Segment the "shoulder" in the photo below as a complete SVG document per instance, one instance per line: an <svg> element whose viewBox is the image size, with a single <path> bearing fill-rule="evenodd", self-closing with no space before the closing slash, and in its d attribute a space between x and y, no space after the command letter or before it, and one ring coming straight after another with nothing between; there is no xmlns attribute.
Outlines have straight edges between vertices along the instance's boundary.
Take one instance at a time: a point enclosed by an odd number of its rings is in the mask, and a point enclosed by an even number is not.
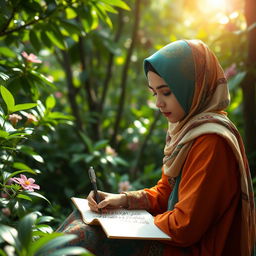
<svg viewBox="0 0 256 256"><path fill-rule="evenodd" d="M198 149L205 150L211 150L226 151L230 152L232 151L225 138L220 135L216 134L205 134L196 138L194 141L191 149L195 149L200 150Z"/></svg>

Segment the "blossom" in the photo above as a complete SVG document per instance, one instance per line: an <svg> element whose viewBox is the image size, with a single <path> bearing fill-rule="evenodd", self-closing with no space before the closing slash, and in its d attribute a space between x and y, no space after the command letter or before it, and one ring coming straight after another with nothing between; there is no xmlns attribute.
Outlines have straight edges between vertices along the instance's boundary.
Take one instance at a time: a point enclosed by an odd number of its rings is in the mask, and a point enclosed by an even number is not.
<svg viewBox="0 0 256 256"><path fill-rule="evenodd" d="M24 51L21 53L24 58L29 62L34 63L42 63L42 61L40 59L39 60L37 56L31 53L30 54L26 54L28 53Z"/></svg>
<svg viewBox="0 0 256 256"><path fill-rule="evenodd" d="M36 116L33 115L33 114L25 112L23 112L23 115L27 117L26 125L29 124L33 122L38 122L38 118L37 120Z"/></svg>
<svg viewBox="0 0 256 256"><path fill-rule="evenodd" d="M8 116L10 117L8 118L12 125L15 126L18 122L18 121L22 119L22 117L20 115L16 114L12 114Z"/></svg>
<svg viewBox="0 0 256 256"><path fill-rule="evenodd" d="M6 216L10 216L11 214L11 212L9 208L5 207L6 208L2 208L2 213Z"/></svg>
<svg viewBox="0 0 256 256"><path fill-rule="evenodd" d="M105 150L105 152L106 154L114 157L118 155L117 154L115 150L110 146L107 146Z"/></svg>
<svg viewBox="0 0 256 256"><path fill-rule="evenodd" d="M131 189L132 187L129 181L122 181L118 183L119 190L118 188L119 193L127 191Z"/></svg>
<svg viewBox="0 0 256 256"><path fill-rule="evenodd" d="M237 74L237 70L236 65L234 62L232 65L228 67L225 71L225 75L227 79L228 79L236 75Z"/></svg>
<svg viewBox="0 0 256 256"><path fill-rule="evenodd" d="M23 176L21 173L20 178L11 178L11 180L18 184L22 186L23 189L30 191L34 191L34 189L40 189L40 186L34 183L36 181L32 178L27 178L24 174Z"/></svg>

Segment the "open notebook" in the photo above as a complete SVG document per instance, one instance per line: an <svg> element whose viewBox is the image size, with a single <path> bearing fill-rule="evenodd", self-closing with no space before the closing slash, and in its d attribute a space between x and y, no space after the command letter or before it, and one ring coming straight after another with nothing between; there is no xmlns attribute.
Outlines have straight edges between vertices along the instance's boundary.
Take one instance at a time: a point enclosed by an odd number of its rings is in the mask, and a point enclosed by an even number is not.
<svg viewBox="0 0 256 256"><path fill-rule="evenodd" d="M87 199L78 198L72 197L71 199L74 204L77 208L81 214L83 220L86 224L93 225L101 225L108 238L129 239L138 239L161 240L171 240L171 237L166 234L157 227L154 223L154 219L151 214L144 210L130 210L119 208L121 209L115 209L107 210L107 212L101 213L96 213L90 210Z"/></svg>

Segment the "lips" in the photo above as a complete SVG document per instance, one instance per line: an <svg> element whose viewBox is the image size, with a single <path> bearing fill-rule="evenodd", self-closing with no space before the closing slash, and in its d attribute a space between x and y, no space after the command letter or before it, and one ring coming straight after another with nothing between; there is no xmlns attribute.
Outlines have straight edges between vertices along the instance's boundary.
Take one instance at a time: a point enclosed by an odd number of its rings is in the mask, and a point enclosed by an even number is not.
<svg viewBox="0 0 256 256"><path fill-rule="evenodd" d="M171 114L171 112L162 112L162 114L166 117L170 116Z"/></svg>

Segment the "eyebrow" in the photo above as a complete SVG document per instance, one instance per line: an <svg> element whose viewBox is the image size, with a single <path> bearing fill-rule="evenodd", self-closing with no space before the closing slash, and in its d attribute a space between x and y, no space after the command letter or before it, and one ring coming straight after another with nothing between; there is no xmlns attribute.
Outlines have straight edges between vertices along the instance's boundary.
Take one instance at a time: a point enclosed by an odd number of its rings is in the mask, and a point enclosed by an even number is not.
<svg viewBox="0 0 256 256"><path fill-rule="evenodd" d="M162 85L160 85L155 88L157 89L159 89L164 88L169 86L165 84L164 84ZM149 85L148 87L152 89L153 91L153 88Z"/></svg>

